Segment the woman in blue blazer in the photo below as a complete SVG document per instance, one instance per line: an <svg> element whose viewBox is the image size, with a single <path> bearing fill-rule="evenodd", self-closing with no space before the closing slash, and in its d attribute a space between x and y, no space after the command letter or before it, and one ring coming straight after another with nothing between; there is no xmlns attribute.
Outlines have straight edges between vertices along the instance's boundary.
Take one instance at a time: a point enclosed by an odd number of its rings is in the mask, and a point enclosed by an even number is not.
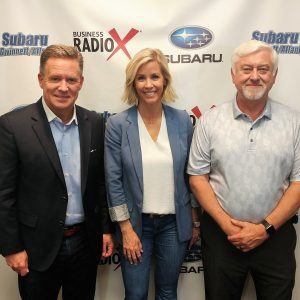
<svg viewBox="0 0 300 300"><path fill-rule="evenodd" d="M155 289L156 299L177 299L177 283L186 248L192 235L192 221L190 197L187 178L185 173L192 133L192 125L188 114L184 111L172 108L162 103L174 101L176 95L171 85L171 78L166 59L160 50L147 48L137 53L129 63L126 69L126 80L123 100L133 106L122 112L109 118L107 124L105 142L106 177L110 215L113 222L118 222L117 231L117 238L120 243L121 266L125 290L125 296L127 300L136 300L147 299L148 292L151 257L155 256Z"/></svg>

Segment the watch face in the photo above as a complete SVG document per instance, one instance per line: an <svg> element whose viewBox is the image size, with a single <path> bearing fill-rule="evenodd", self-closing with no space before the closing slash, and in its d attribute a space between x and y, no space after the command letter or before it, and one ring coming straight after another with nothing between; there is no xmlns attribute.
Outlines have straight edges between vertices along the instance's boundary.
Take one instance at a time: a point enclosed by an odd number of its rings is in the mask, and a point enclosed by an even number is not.
<svg viewBox="0 0 300 300"><path fill-rule="evenodd" d="M198 221L194 221L193 224L194 229L195 228L199 228L200 226L200 222Z"/></svg>

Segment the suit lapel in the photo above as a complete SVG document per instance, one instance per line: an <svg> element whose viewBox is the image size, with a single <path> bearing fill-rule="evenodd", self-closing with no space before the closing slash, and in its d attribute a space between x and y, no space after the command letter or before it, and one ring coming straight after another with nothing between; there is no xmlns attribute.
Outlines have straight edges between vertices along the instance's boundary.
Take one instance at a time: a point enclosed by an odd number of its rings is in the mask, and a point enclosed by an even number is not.
<svg viewBox="0 0 300 300"><path fill-rule="evenodd" d="M136 106L133 106L128 112L127 120L128 124L127 131L126 129L132 159L134 167L141 191L143 194L143 178L142 159L140 143L138 127L137 116L137 110Z"/></svg>
<svg viewBox="0 0 300 300"><path fill-rule="evenodd" d="M36 103L37 110L32 114L31 118L33 122L32 128L37 136L45 151L58 176L65 186L65 181L62 168L59 157L56 147L49 123L46 116L44 109L43 110L41 99Z"/></svg>
<svg viewBox="0 0 300 300"><path fill-rule="evenodd" d="M173 158L173 166L174 178L174 182L179 182L177 181L177 177L180 167L180 159L181 155L180 145L179 122L178 118L175 118L174 113L171 108L167 107L169 106L163 105L168 134L171 150Z"/></svg>
<svg viewBox="0 0 300 300"><path fill-rule="evenodd" d="M91 134L91 125L90 120L89 120L87 115L77 106L76 108L78 121L79 133L80 140L81 160L81 192L83 196L85 190L87 179L89 160L90 156Z"/></svg>

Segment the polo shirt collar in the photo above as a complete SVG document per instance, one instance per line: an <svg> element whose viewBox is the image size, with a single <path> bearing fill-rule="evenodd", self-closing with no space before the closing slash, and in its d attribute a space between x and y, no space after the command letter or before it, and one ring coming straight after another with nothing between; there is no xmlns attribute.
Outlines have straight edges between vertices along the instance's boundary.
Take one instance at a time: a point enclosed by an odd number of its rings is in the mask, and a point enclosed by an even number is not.
<svg viewBox="0 0 300 300"><path fill-rule="evenodd" d="M271 119L272 115L271 104L271 100L272 99L268 98L263 112L259 118L266 117L266 118ZM239 108L237 104L237 102L236 97L233 101L233 115L234 119L236 119L242 115L244 115L244 114Z"/></svg>

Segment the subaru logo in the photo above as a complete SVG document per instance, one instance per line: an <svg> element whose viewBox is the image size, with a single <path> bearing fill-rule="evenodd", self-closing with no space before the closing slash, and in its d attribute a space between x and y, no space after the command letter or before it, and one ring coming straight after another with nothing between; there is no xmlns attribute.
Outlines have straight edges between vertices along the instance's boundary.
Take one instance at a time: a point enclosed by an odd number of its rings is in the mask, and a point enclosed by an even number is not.
<svg viewBox="0 0 300 300"><path fill-rule="evenodd" d="M180 48L185 49L195 49L202 48L206 46L211 43L213 39L213 35L211 31L206 28L197 26L188 26L184 27L181 27L176 29L170 34L169 38L171 42L171 43Z"/></svg>

